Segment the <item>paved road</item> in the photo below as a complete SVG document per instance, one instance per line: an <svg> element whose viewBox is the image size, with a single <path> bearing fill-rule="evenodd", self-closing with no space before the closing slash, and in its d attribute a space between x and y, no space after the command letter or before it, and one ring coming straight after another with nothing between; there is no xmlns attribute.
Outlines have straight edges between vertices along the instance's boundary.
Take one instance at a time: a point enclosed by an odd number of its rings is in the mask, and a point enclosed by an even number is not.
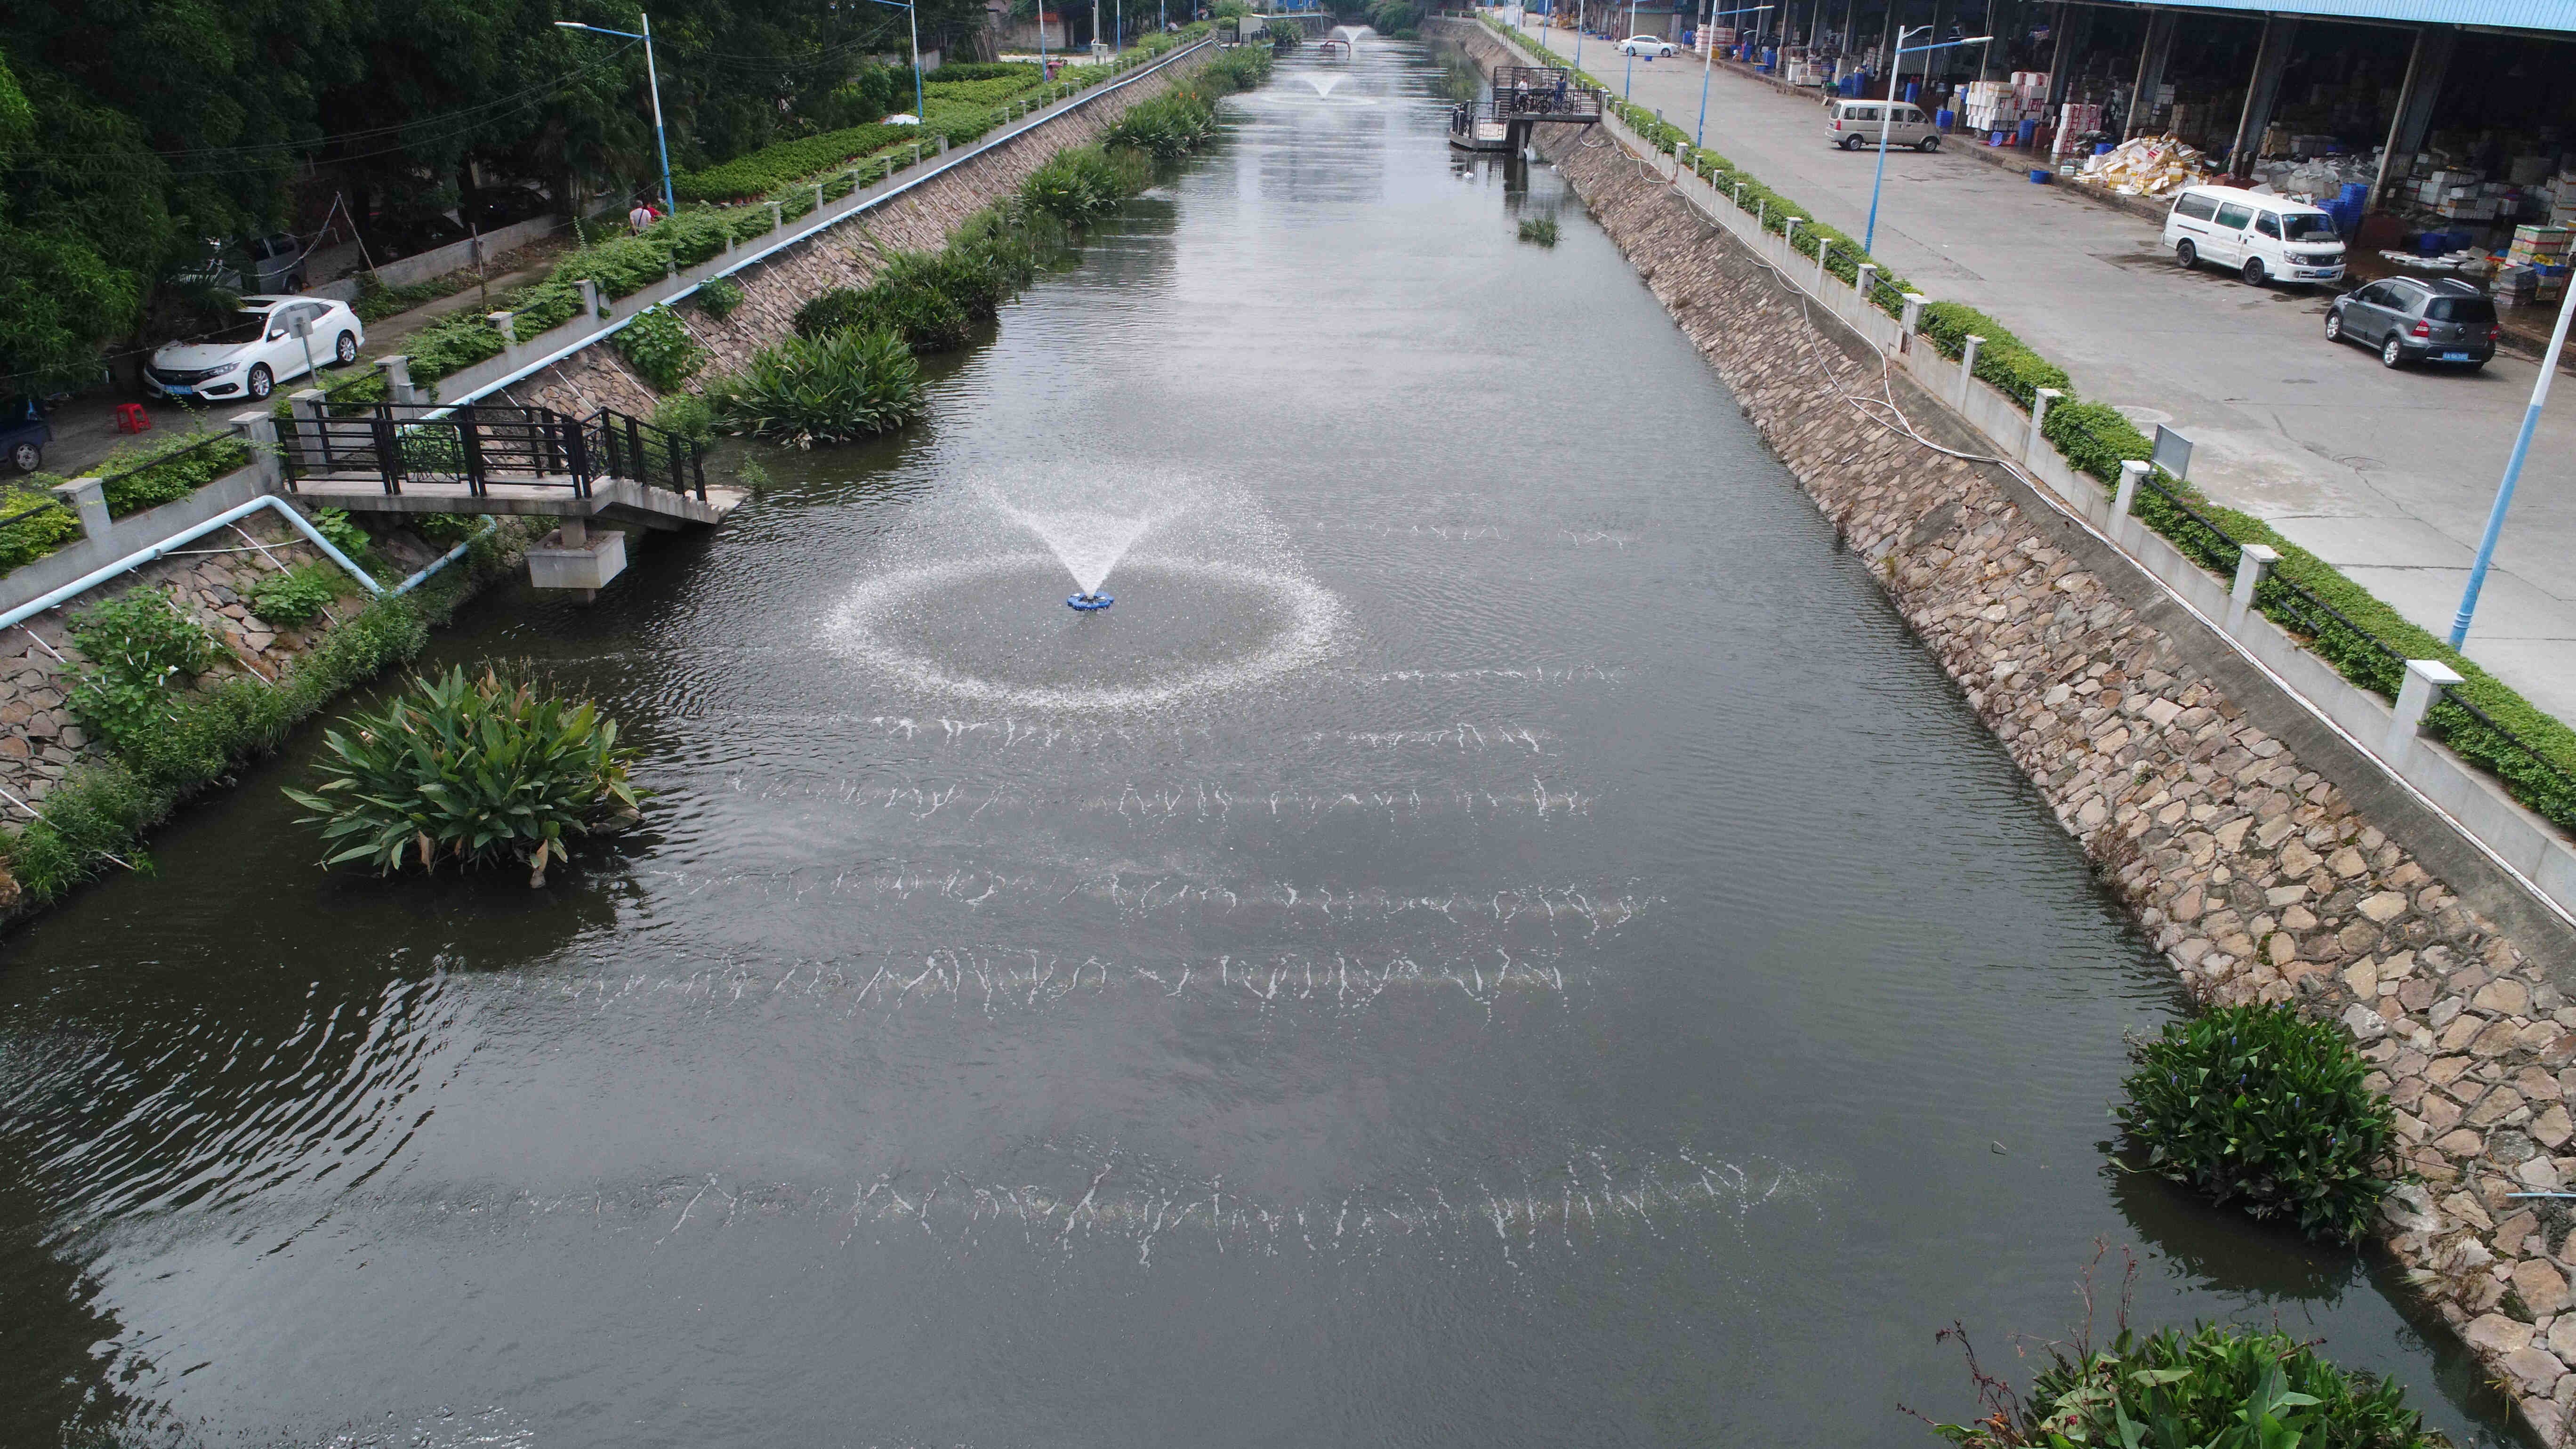
<svg viewBox="0 0 2576 1449"><path fill-rule="evenodd" d="M1979 306L2070 371L2081 396L2114 403L2143 424L2166 422L2195 440L2192 481L2220 501L2262 516L2436 633L2446 632L2534 378L2535 364L2503 357L2476 375L2382 368L2371 353L2322 341L2324 296L2281 288L2254 289L2214 272L2183 273L2161 249L2155 225L1958 154L1889 154L1875 252L1930 296ZM2576 720L2576 428L2576 400L2562 387L2537 439L2466 652L2562 718ZM1720 70L1708 84L1708 145L1858 237L1868 214L1874 156L1833 151L1822 140L1820 106ZM1698 117L1702 67L1679 58L1634 65L1632 98L1690 130ZM1626 65L1608 42L1586 38L1583 67L1618 88ZM1572 56L1575 36L1555 29L1545 43Z"/></svg>

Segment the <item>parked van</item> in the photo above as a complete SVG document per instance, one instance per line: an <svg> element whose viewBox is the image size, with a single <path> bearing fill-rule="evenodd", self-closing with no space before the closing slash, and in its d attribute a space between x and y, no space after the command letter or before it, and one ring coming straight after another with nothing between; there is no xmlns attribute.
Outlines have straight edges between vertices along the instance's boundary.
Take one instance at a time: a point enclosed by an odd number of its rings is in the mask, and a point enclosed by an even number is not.
<svg viewBox="0 0 2576 1449"><path fill-rule="evenodd" d="M1890 103L1885 101L1837 100L1828 103L1827 140L1838 147L1855 151L1878 144L1883 124L1889 147L1911 147L1927 152L1938 150L1941 134L1918 106L1896 101L1893 116L1883 115Z"/></svg>
<svg viewBox="0 0 2576 1449"><path fill-rule="evenodd" d="M2207 261L2238 271L2247 283L2259 286L2271 278L2300 284L2338 281L2345 273L2345 248L2331 216L2319 208L2282 197L2231 187L2190 185L2176 195L2164 227L2163 241L2186 270Z"/></svg>

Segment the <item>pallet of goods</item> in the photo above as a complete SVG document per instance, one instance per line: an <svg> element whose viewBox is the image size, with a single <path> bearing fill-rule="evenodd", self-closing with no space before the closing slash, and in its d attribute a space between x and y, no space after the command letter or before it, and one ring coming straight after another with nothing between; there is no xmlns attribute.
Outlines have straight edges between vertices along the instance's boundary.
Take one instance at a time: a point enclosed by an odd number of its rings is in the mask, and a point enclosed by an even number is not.
<svg viewBox="0 0 2576 1449"><path fill-rule="evenodd" d="M2080 179L2124 195L2165 196L2199 180L2210 166L2203 152L2171 136L2129 139L2105 153L2086 158Z"/></svg>

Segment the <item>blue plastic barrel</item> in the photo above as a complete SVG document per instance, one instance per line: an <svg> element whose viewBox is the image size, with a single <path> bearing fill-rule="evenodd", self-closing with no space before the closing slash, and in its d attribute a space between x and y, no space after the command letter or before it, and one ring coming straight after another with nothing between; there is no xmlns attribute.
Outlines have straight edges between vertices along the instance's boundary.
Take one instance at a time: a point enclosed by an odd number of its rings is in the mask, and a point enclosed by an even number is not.
<svg viewBox="0 0 2576 1449"><path fill-rule="evenodd" d="M2038 123L2036 119L2024 119L2019 122L2017 144L2025 148L2032 145Z"/></svg>
<svg viewBox="0 0 2576 1449"><path fill-rule="evenodd" d="M2115 147L2110 143L2096 143L2094 150L2094 155L2104 155L2110 153Z"/></svg>
<svg viewBox="0 0 2576 1449"><path fill-rule="evenodd" d="M1920 82L1907 82L1904 98L1909 103L1918 102L1920 93Z"/></svg>
<svg viewBox="0 0 2576 1449"><path fill-rule="evenodd" d="M2028 174L2029 180L2035 184L2049 184L2052 179L2053 173L2045 169L2031 169Z"/></svg>
<svg viewBox="0 0 2576 1449"><path fill-rule="evenodd" d="M1946 131L1956 127L1956 114L1947 108L1936 111L1936 123L1938 127Z"/></svg>

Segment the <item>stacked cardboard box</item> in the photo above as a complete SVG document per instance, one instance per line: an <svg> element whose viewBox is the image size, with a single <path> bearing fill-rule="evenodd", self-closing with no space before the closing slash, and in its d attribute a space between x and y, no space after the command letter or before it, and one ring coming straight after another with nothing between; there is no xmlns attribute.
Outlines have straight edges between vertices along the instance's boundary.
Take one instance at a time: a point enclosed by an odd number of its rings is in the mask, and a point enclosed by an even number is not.
<svg viewBox="0 0 2576 1449"><path fill-rule="evenodd" d="M2567 262L2571 238L2576 236L2569 228L2543 225L2523 225L2517 227L2507 255L2507 261L2526 265L2563 267Z"/></svg>

